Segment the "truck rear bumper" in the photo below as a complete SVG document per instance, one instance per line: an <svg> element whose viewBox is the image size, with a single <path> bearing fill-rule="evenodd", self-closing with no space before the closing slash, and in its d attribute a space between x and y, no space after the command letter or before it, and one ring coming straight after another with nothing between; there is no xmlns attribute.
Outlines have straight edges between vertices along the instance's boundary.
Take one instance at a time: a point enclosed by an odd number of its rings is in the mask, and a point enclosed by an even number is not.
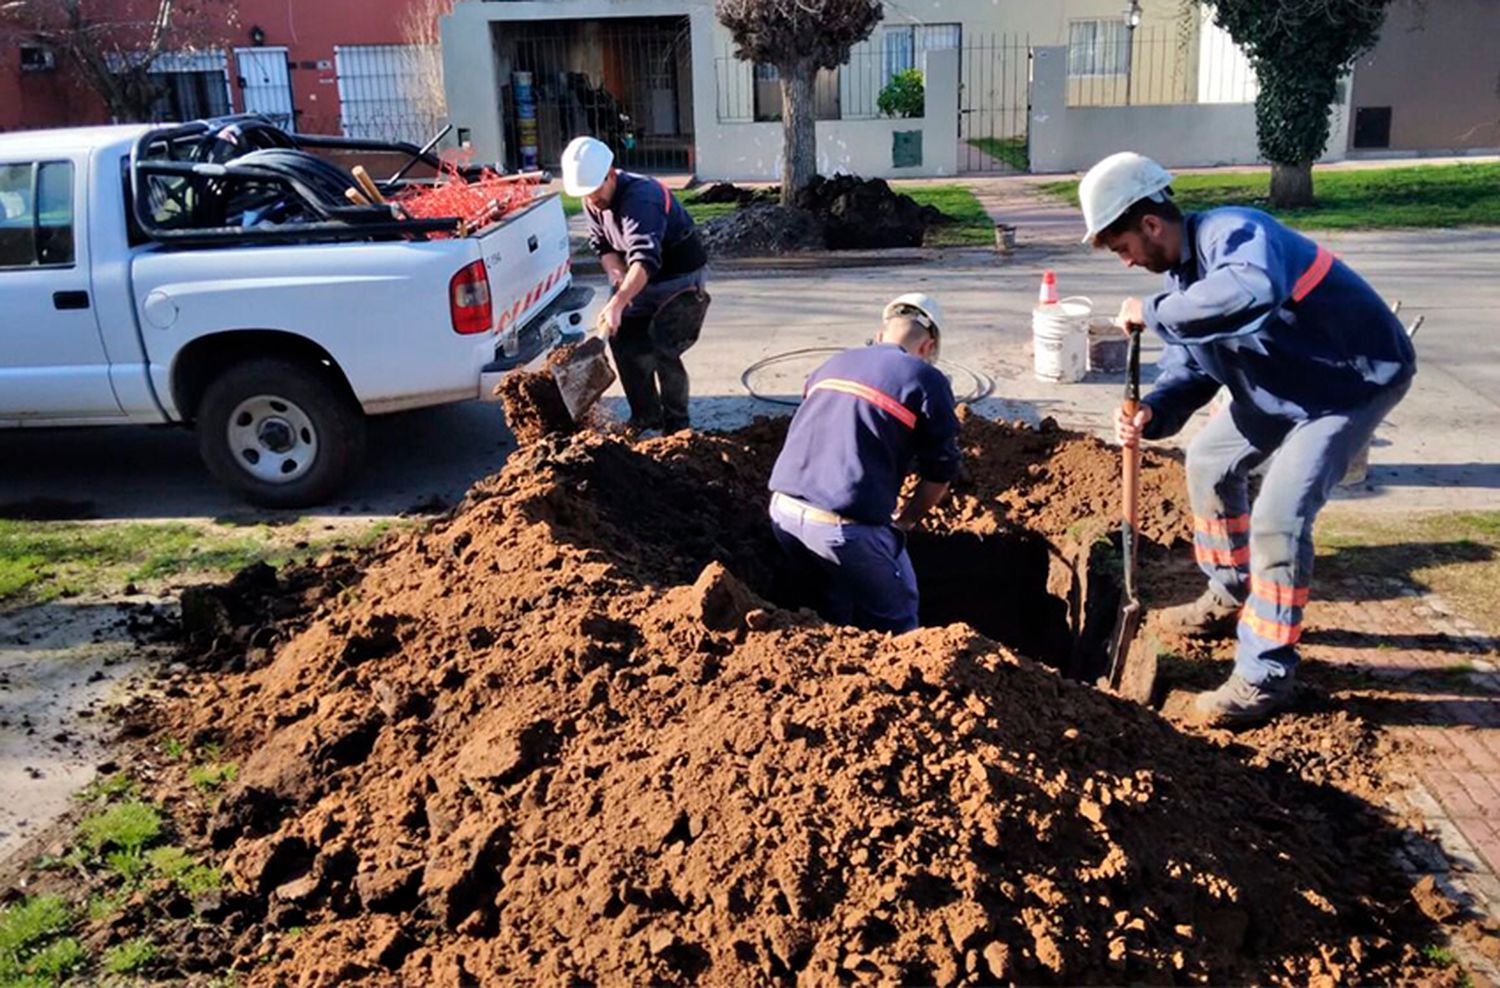
<svg viewBox="0 0 1500 988"><path fill-rule="evenodd" d="M528 366L561 344L580 341L584 338L583 313L592 300L595 290L590 287L570 285L514 334L509 346L496 347L495 359L481 367L479 398L483 401L498 401L495 390L504 375Z"/></svg>

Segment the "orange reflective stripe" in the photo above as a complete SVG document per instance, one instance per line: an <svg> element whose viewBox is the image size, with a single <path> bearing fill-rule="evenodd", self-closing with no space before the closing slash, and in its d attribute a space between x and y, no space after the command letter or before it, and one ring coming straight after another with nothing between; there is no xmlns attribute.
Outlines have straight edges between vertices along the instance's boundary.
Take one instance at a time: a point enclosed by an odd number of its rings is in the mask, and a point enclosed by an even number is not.
<svg viewBox="0 0 1500 988"><path fill-rule="evenodd" d="M1229 550L1218 549L1195 545L1194 550L1196 560L1200 563L1215 565L1241 566L1249 563L1249 546L1244 546Z"/></svg>
<svg viewBox="0 0 1500 988"><path fill-rule="evenodd" d="M1212 519L1194 515L1195 530L1209 535L1223 536L1248 532L1250 528L1250 516L1247 514L1223 519Z"/></svg>
<svg viewBox="0 0 1500 988"><path fill-rule="evenodd" d="M1274 605L1300 607L1305 606L1309 598L1309 588L1284 585L1265 580L1252 575L1251 580L1251 593Z"/></svg>
<svg viewBox="0 0 1500 988"><path fill-rule="evenodd" d="M1246 608L1240 614L1240 621L1247 625L1253 633L1262 638L1284 645L1294 645L1300 638L1302 629L1300 624L1285 624L1265 619Z"/></svg>
<svg viewBox="0 0 1500 988"><path fill-rule="evenodd" d="M917 421L917 414L889 395L865 384L849 380L831 378L818 381L805 393L809 396L816 391L827 390L848 394L869 402L890 414L908 428L915 428Z"/></svg>
<svg viewBox="0 0 1500 988"><path fill-rule="evenodd" d="M1300 302L1325 278L1331 268L1334 258L1333 254L1318 244L1315 259L1299 278L1293 287L1291 297L1294 302Z"/></svg>

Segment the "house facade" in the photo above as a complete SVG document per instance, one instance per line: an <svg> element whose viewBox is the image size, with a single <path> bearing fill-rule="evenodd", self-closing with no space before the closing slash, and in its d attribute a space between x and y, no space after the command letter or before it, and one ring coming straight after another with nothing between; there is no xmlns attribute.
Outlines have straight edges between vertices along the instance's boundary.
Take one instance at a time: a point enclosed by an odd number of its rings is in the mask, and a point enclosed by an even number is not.
<svg viewBox="0 0 1500 988"><path fill-rule="evenodd" d="M1493 40L1500 29L1500 0L1399 0L1391 7L1378 44L1356 62L1352 78L1352 93L1347 135L1349 154L1353 157L1486 152L1500 148L1500 45Z"/></svg>
<svg viewBox="0 0 1500 988"><path fill-rule="evenodd" d="M432 0L229 0L227 27L194 39L193 50L167 52L152 65L160 94L153 112L159 119L170 120L248 111L262 112L297 130L424 142L445 120L435 24L438 12ZM0 28L0 130L104 123L110 119L104 104L58 56L20 32ZM93 16L106 24L111 18L109 2L90 5Z"/></svg>
<svg viewBox="0 0 1500 988"><path fill-rule="evenodd" d="M233 26L153 62L159 120L256 110L295 129L422 143L448 121L479 160L499 160L509 168L552 167L569 137L590 132L612 143L624 165L646 171L694 173L705 179L776 179L781 155L779 82L775 67L740 61L709 0L265 0L223 0ZM1018 171L1066 171L1086 167L1101 151L1130 145L1178 166L1257 162L1253 105L1257 81L1242 54L1205 13L1172 0L908 0L885 5L883 19L843 66L820 73L816 87L819 169L892 177ZM1500 25L1500 0L1395 0L1378 46L1359 60L1333 108L1328 157L1480 152L1500 149L1500 46L1477 43L1476 26ZM0 130L108 122L109 112L56 54L0 24ZM924 100L920 113L893 117L880 111L881 90L907 68L923 72ZM100 0L90 8L103 20L133 0Z"/></svg>
<svg viewBox="0 0 1500 988"><path fill-rule="evenodd" d="M612 143L626 166L648 170L693 172L710 179L774 179L780 164L779 83L774 67L740 61L709 0L462 0L444 20L442 36L447 98L453 122L480 159L496 158L513 167L555 165L562 146L577 133L593 133ZM822 72L816 83L820 168L892 176L1017 169L1023 167L1032 45L1068 45L1081 72L1100 76L1119 71L1113 56L1131 33L1152 33L1165 43L1182 28L1176 0L1141 0L1135 26L1129 26L1120 0L916 0L885 5L883 19L843 66ZM925 71L926 109L920 119L890 119L877 108L880 93L897 73L913 67Z"/></svg>

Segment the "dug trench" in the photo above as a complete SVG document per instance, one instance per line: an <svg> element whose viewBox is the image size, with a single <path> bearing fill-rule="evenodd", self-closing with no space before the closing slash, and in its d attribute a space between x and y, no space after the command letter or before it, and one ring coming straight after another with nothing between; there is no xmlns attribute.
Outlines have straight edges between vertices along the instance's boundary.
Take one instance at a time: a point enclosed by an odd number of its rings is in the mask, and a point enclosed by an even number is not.
<svg viewBox="0 0 1500 988"><path fill-rule="evenodd" d="M736 433L671 436L632 443L591 432L533 441L427 530L394 536L354 567L340 559L205 594L212 617L164 701L136 712L137 733L216 745L241 771L218 805L184 797L179 773L164 769L154 788L176 811L176 838L219 859L233 887L160 963L179 972L239 966L251 984L737 984L1207 982L1457 981L1420 952L1438 936L1389 859L1402 829L1367 802L1247 746L1191 732L1056 672L1096 660L1098 627L1112 616L1109 529L1119 475L1114 453L1097 441L1054 428L1034 429L965 416L966 471L912 548L922 576L925 628L898 637L830 626L781 595L763 488L786 426L764 420ZM1179 463L1149 454L1144 467L1145 540L1167 548L1187 535ZM115 919L103 937L132 937L154 921L146 908Z"/></svg>

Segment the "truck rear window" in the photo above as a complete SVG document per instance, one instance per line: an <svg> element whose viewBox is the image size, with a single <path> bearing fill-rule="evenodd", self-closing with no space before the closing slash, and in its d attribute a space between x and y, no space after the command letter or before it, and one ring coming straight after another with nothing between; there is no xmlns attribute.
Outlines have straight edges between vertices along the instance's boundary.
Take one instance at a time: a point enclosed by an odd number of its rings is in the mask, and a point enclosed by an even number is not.
<svg viewBox="0 0 1500 988"><path fill-rule="evenodd" d="M73 167L70 162L29 162L0 164L0 268L68 266L74 263Z"/></svg>

